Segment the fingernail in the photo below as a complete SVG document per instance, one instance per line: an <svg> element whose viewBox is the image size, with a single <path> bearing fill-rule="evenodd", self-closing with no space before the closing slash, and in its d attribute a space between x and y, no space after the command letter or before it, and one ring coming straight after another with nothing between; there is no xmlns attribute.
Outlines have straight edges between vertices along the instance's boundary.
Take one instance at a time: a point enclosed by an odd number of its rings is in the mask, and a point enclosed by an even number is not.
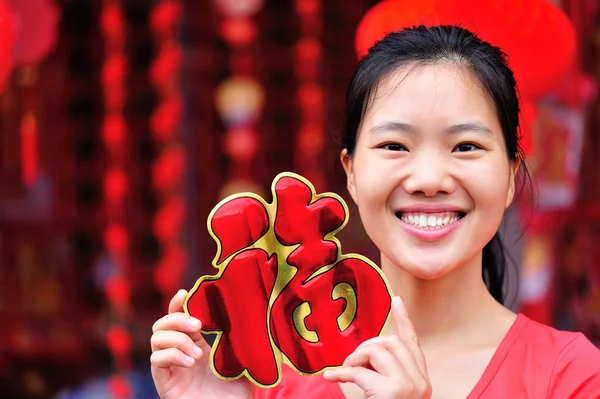
<svg viewBox="0 0 600 399"><path fill-rule="evenodd" d="M197 358L202 352L200 348L195 345L194 345L192 349L192 352L195 358Z"/></svg>
<svg viewBox="0 0 600 399"><path fill-rule="evenodd" d="M402 300L401 299L399 296L395 296L392 301L396 303L395 307L396 306L401 316L406 316L407 312Z"/></svg>
<svg viewBox="0 0 600 399"><path fill-rule="evenodd" d="M189 321L189 323L190 327L194 329L198 329L199 328L201 323L200 320L193 318Z"/></svg>
<svg viewBox="0 0 600 399"><path fill-rule="evenodd" d="M176 296L179 296L187 294L185 293L187 292L183 289L181 289L177 292Z"/></svg>

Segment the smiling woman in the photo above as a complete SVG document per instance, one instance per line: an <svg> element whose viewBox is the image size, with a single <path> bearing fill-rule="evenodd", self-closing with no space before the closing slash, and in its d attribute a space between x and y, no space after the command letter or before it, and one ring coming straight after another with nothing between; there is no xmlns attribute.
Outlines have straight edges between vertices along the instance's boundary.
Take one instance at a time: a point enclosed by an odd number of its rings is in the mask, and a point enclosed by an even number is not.
<svg viewBox="0 0 600 399"><path fill-rule="evenodd" d="M502 305L504 258L497 234L502 218L527 174L519 148L519 107L513 75L500 49L482 41L465 29L453 26L417 27L392 33L374 45L359 64L348 89L341 161L347 176L347 189L358 207L366 232L381 251L381 266L395 295L392 305L393 321L382 336L364 342L338 368L313 377L301 376L285 368L281 384L271 389L255 389L244 380L218 381L208 368L208 347L198 333L200 321L190 328L190 318L181 312L182 293L173 299L170 313L156 323L153 339L153 374L161 397L354 398L535 398L600 397L600 352L581 334L554 330L511 312ZM197 359L185 364L185 354Z"/></svg>

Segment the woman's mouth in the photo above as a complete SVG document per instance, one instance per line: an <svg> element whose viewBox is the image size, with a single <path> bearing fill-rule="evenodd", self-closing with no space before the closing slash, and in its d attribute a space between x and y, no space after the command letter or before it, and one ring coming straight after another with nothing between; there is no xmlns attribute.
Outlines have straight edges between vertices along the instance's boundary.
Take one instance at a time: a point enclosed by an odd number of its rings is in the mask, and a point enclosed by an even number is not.
<svg viewBox="0 0 600 399"><path fill-rule="evenodd" d="M401 211L395 213L396 217L405 223L416 228L426 230L433 230L440 229L453 224L463 218L467 213L458 211L442 212L399 212Z"/></svg>

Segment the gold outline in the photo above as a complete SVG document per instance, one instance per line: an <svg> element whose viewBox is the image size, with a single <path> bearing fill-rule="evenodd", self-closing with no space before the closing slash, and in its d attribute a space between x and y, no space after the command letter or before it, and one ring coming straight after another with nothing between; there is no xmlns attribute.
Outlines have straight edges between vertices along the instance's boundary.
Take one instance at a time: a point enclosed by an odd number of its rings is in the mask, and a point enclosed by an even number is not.
<svg viewBox="0 0 600 399"><path fill-rule="evenodd" d="M284 246L277 239L275 232L275 224L278 200L275 189L279 180L287 177L302 181L311 190L311 198L306 206L310 205L323 198L332 198L336 200L342 205L344 212L344 219L339 228L325 234L321 239L335 243L337 252L336 261L332 264L321 267L305 280L303 284L315 277L330 270L340 262L346 259L358 259L375 269L386 286L390 300L390 309L383 325L380 330L378 336L383 332L391 317L391 301L393 294L388 282L380 268L373 262L365 256L351 253L343 255L340 241L334 236L346 226L349 220L349 210L344 200L337 193L329 192L317 194L312 183L300 175L290 172L282 172L275 177L271 185L272 202L268 203L258 194L247 192L233 194L222 200L212 209L207 219L207 226L209 233L217 244L217 252L211 264L218 270L217 275L208 275L200 277L189 292L183 303L184 311L190 315L188 303L196 292L200 284L204 281L213 281L219 279L232 258L241 252L250 249L260 249L266 252L269 260L276 254L278 268L276 277L269 298L267 309L267 329L271 346L277 366L277 380L272 385L264 385L255 380L246 367L239 375L232 377L226 377L217 372L214 366L214 355L219 344L223 330L200 331L204 334L216 334L217 336L210 352L210 366L214 374L223 380L236 380L245 375L255 386L266 388L274 387L280 383L282 375L281 364L285 363L296 372L302 375L315 375L340 366L328 366L316 372L306 373L298 370L274 342L271 330L271 311L273 304L281 292L294 277L297 270L294 266L287 264L287 256L282 256L285 252L289 256L300 244L292 246ZM267 232L251 245L235 252L218 264L222 249L221 242L212 229L212 219L219 208L231 201L242 197L253 198L259 201L265 209L268 217L269 225ZM289 277L281 279L281 275ZM269 248L272 243L274 248ZM288 272L288 268L294 269Z"/></svg>

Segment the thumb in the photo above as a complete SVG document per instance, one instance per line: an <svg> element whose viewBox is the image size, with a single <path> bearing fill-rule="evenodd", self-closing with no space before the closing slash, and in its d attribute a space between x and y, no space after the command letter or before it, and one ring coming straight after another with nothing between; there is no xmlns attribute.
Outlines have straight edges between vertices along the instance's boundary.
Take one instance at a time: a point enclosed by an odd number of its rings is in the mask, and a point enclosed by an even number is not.
<svg viewBox="0 0 600 399"><path fill-rule="evenodd" d="M396 329L396 334L401 335L405 323L403 319L407 317L407 312L405 307L402 301L399 296L395 296L392 300L391 306L392 310L392 314L394 321Z"/></svg>
<svg viewBox="0 0 600 399"><path fill-rule="evenodd" d="M183 289L180 289L174 296L171 300L169 304L168 311L169 314L183 311L183 303L185 298L187 294L187 291Z"/></svg>
<svg viewBox="0 0 600 399"><path fill-rule="evenodd" d="M408 313L400 297L397 296L392 299L392 311L396 329L396 334L400 339L408 348L412 354L420 370L424 375L428 375L425 357L419 343L418 337L414 326L408 316Z"/></svg>

